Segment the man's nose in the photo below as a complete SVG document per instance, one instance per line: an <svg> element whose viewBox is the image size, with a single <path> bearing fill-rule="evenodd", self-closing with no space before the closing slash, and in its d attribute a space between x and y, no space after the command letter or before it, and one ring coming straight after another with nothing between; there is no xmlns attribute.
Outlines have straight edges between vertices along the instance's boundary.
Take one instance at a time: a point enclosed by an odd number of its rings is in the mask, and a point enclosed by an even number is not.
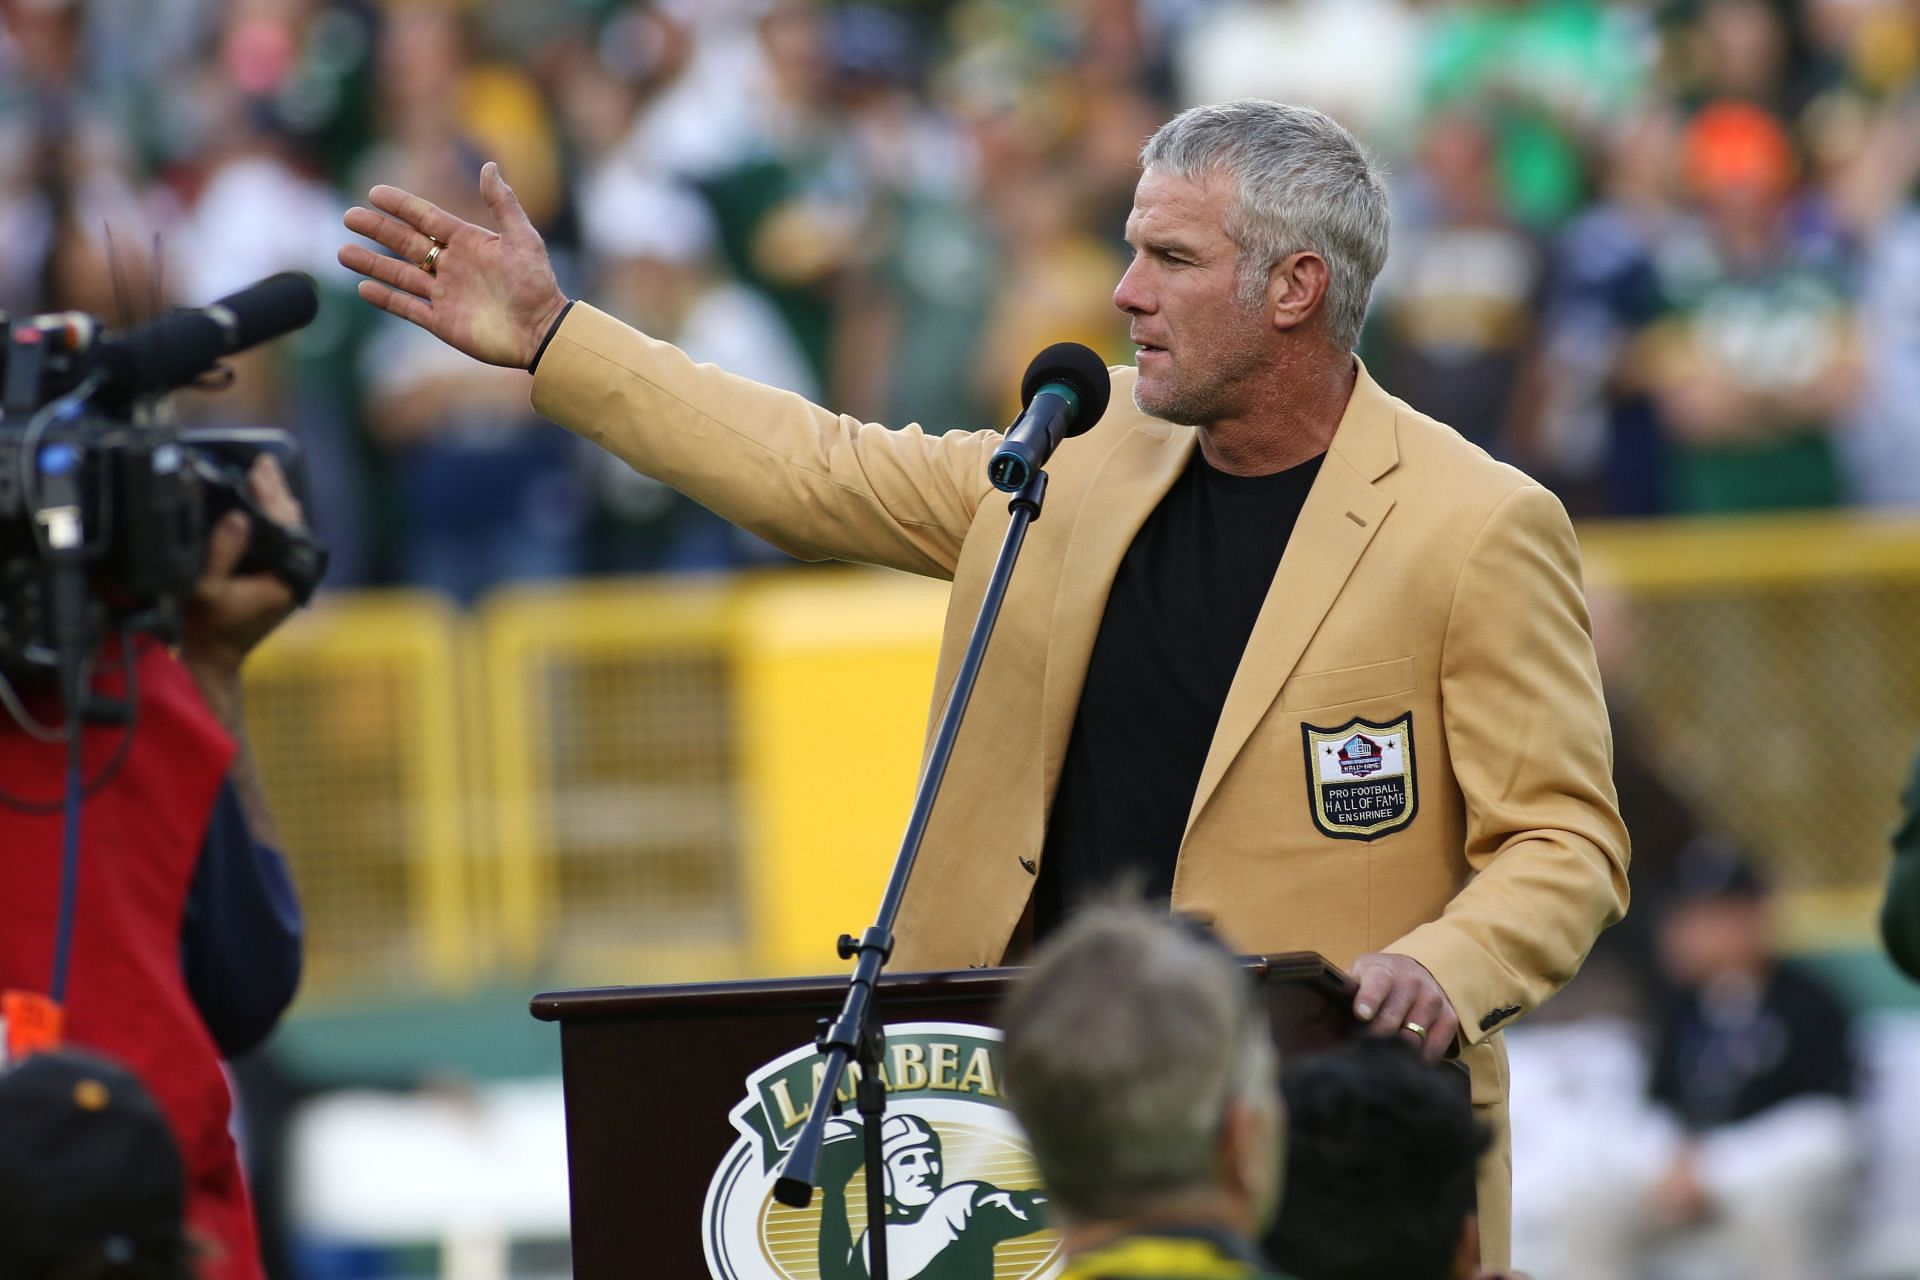
<svg viewBox="0 0 1920 1280"><path fill-rule="evenodd" d="M1153 309L1151 297L1140 281L1140 260L1136 258L1123 274L1112 295L1113 305L1122 312L1131 315L1148 313Z"/></svg>

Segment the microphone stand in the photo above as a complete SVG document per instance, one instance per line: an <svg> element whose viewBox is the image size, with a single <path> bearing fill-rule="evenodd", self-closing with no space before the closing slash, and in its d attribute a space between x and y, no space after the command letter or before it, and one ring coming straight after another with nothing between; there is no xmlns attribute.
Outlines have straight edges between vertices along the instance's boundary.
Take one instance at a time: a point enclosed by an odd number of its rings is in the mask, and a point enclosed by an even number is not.
<svg viewBox="0 0 1920 1280"><path fill-rule="evenodd" d="M841 959L858 958L839 1016L824 1025L815 1045L827 1056L826 1071L774 1188L775 1199L789 1207L806 1208L817 1183L824 1126L837 1107L838 1084L850 1061L859 1065L855 1104L862 1121L867 1182L868 1280L887 1280L885 1172L880 1129L885 1110L886 1089L881 1074L885 1035L872 1014L876 983L893 947L893 927L1027 530L1040 513L1047 482L1046 472L1036 466L1009 501L1010 519L950 696L942 713L905 832L874 924L857 940L843 933L836 944Z"/></svg>

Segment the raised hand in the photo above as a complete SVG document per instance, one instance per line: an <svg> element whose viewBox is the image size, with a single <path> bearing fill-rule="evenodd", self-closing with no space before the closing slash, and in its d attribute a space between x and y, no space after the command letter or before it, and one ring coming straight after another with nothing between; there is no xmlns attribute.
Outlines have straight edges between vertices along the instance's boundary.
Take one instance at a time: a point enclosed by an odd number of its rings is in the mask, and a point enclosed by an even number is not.
<svg viewBox="0 0 1920 1280"><path fill-rule="evenodd" d="M457 218L427 200L391 186L375 186L368 195L373 208L353 207L343 216L346 228L383 246L395 256L387 257L357 243L343 246L337 255L341 264L363 276L357 292L365 300L418 325L454 348L487 363L523 369L529 367L549 329L566 305L542 241L493 161L481 170L480 189L497 229L491 230Z"/></svg>

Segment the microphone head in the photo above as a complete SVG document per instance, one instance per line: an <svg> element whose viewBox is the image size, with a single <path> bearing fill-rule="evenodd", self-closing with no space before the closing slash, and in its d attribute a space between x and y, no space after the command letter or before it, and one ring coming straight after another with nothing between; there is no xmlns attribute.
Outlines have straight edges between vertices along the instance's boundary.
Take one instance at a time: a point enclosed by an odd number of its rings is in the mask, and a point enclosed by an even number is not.
<svg viewBox="0 0 1920 1280"><path fill-rule="evenodd" d="M225 307L237 320L236 351L244 349L303 328L317 316L319 298L315 281L305 272L283 272L264 279L215 301L210 307Z"/></svg>
<svg viewBox="0 0 1920 1280"><path fill-rule="evenodd" d="M115 375L113 388L124 396L160 393L188 384L222 358L302 328L317 315L318 295L314 280L303 273L291 272L274 275L202 307L174 310L125 332L106 355Z"/></svg>
<svg viewBox="0 0 1920 1280"><path fill-rule="evenodd" d="M1064 432L1066 436L1080 435L1096 424L1107 409L1111 393L1111 382L1106 363L1091 349L1081 344L1066 342L1047 347L1031 362L1023 378L1021 391L1023 406L1028 405L1043 386L1054 381L1070 385L1080 400L1080 412L1074 416Z"/></svg>

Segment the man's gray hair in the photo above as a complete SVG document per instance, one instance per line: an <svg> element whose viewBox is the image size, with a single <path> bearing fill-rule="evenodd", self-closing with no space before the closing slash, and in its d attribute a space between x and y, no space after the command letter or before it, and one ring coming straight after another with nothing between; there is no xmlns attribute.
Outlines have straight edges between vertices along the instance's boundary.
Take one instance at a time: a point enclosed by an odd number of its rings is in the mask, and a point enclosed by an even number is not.
<svg viewBox="0 0 1920 1280"><path fill-rule="evenodd" d="M1139 907L1102 906L1085 910L1048 943L1003 1008L1006 1090L1014 1112L1025 1128L1048 1194L1068 1216L1081 1221L1110 1221L1138 1215L1169 1195L1216 1186L1221 1122L1230 1102L1240 1098L1270 1110L1278 1108L1272 1035L1250 979L1220 946Z"/></svg>
<svg viewBox="0 0 1920 1280"><path fill-rule="evenodd" d="M1328 262L1329 280L1323 303L1328 335L1342 350L1350 350L1359 340L1372 285L1387 257L1390 213L1380 168L1350 132L1328 116L1311 108L1246 98L1225 104L1190 108L1166 123L1145 143L1141 164L1189 181L1203 180L1211 170L1223 171L1235 180L1237 191L1225 230L1239 248L1240 298L1254 304L1264 297L1270 268L1292 252L1311 251Z"/></svg>

